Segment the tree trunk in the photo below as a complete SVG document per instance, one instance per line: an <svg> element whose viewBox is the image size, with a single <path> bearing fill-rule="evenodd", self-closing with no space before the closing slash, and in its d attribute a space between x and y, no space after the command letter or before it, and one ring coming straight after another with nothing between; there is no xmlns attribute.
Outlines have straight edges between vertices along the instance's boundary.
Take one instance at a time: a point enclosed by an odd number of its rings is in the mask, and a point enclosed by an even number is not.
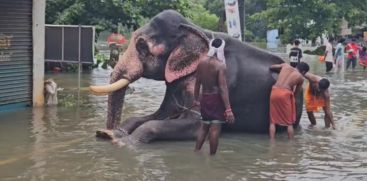
<svg viewBox="0 0 367 181"><path fill-rule="evenodd" d="M241 34L242 36L242 41L245 41L245 0L238 0L239 13L240 21Z"/></svg>
<svg viewBox="0 0 367 181"><path fill-rule="evenodd" d="M221 12L221 16L219 17L218 26L218 30L221 32L226 32L227 30L225 23L226 19L225 13L225 9L224 8Z"/></svg>

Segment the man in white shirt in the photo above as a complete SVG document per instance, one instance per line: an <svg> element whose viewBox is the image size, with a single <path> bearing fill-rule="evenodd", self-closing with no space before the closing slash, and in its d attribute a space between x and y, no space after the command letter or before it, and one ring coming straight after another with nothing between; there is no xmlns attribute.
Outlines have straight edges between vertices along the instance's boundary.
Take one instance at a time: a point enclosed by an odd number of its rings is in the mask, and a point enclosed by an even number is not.
<svg viewBox="0 0 367 181"><path fill-rule="evenodd" d="M326 48L324 57L325 57L326 72L330 72L332 70L333 66L333 48L331 43L333 42L333 38L329 38L328 41L327 43L326 41Z"/></svg>

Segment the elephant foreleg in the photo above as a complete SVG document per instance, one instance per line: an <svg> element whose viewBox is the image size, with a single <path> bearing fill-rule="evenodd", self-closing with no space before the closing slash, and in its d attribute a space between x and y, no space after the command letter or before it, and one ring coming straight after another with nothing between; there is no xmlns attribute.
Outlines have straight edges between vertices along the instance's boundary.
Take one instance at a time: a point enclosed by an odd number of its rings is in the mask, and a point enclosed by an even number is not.
<svg viewBox="0 0 367 181"><path fill-rule="evenodd" d="M112 140L127 136L133 132L136 128L148 121L152 119L154 114L152 115L151 115L143 117L133 117L129 118L125 121L121 123L122 124L113 130L104 129L100 129L96 131L96 136L101 138L108 139L112 139Z"/></svg>
<svg viewBox="0 0 367 181"><path fill-rule="evenodd" d="M148 121L137 128L127 137L134 142L148 143L155 140L186 140L193 139L196 137L199 126L200 128L200 123L198 119L173 119L169 120L152 120Z"/></svg>

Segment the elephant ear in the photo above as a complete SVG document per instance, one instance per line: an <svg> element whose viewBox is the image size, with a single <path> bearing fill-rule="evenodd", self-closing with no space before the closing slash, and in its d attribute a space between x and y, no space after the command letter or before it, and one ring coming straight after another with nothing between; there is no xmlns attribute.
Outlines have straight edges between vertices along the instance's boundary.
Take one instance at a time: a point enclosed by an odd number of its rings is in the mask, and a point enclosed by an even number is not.
<svg viewBox="0 0 367 181"><path fill-rule="evenodd" d="M180 78L195 72L198 65L201 60L205 58L209 48L208 46L209 40L205 34L201 31L194 27L190 25L184 24L179 25L179 30L184 32L184 36L180 38L179 42L177 47L173 49L167 61L165 72L165 78L167 82L172 82Z"/></svg>

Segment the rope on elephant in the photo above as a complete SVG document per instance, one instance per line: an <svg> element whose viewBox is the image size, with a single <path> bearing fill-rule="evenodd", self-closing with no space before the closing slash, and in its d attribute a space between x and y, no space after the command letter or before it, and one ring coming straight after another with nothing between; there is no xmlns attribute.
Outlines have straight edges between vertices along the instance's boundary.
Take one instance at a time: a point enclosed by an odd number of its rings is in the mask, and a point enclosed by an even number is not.
<svg viewBox="0 0 367 181"><path fill-rule="evenodd" d="M191 109L193 108L197 105L193 105L189 107L186 107L180 104L179 103L176 97L174 96L172 96L174 101L177 106L178 107L182 109L184 109L180 111L175 114L172 115L165 119L172 119L187 111L189 111L199 116L201 116L200 112L193 110Z"/></svg>
<svg viewBox="0 0 367 181"><path fill-rule="evenodd" d="M82 142L82 141L92 137L92 136L88 136L89 137L80 138L62 142L54 146L51 146L41 150L36 150L32 152L26 153L28 154L23 154L19 156L3 160L0 160L0 166L11 164L13 163L32 156L42 154L48 152L54 151L58 149L68 147L74 144ZM94 136L93 134L93 138Z"/></svg>

